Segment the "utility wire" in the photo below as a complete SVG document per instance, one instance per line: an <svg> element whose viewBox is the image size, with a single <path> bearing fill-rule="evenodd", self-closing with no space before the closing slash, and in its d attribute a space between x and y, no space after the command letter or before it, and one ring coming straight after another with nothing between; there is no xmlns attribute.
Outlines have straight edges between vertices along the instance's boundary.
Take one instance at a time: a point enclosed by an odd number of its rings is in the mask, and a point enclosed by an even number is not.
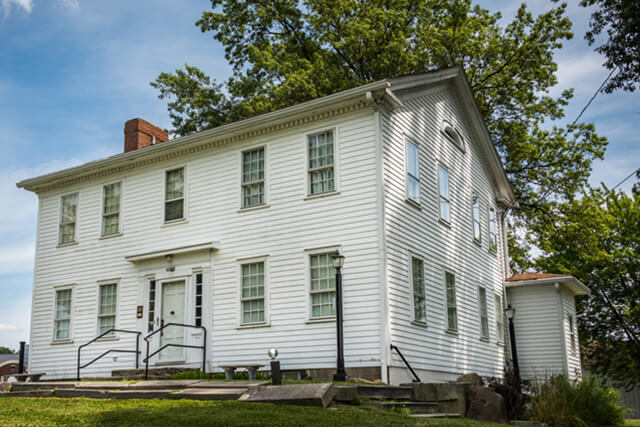
<svg viewBox="0 0 640 427"><path fill-rule="evenodd" d="M575 125L581 117L597 96L602 90L617 69L617 67L612 70L606 78L587 103L573 122L572 122L571 126Z"/></svg>

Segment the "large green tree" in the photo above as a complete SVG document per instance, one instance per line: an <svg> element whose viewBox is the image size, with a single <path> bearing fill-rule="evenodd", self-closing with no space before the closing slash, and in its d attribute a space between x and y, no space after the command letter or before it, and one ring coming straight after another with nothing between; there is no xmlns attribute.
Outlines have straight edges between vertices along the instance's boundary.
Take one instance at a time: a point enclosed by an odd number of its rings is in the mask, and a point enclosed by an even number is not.
<svg viewBox="0 0 640 427"><path fill-rule="evenodd" d="M640 191L633 191L631 195L601 189L591 191L579 199L569 201L558 207L558 214L553 225L538 234L545 236L538 243L544 254L537 260L537 266L543 270L564 273L575 276L591 288L593 294L578 299L578 316L584 363L591 372L607 376L630 389L640 383Z"/></svg>
<svg viewBox="0 0 640 427"><path fill-rule="evenodd" d="M597 44L597 37L606 32L606 40L595 49L605 56L605 66L612 71L611 76L604 88L607 93L621 88L628 91L634 91L640 83L640 6L637 0L581 0L580 5L584 7L596 6L595 11L591 14L590 28L585 37L590 45Z"/></svg>
<svg viewBox="0 0 640 427"><path fill-rule="evenodd" d="M603 157L606 141L597 135L592 124L559 125L573 92L569 88L555 98L548 93L557 82L553 55L571 35L571 21L565 16L565 3L535 17L523 3L512 22L503 27L499 22L501 15L471 4L471 0L211 0L212 10L204 11L197 24L203 32L209 32L223 46L234 75L221 85L194 66L187 66L172 73L161 73L152 85L159 90L159 97L169 99L169 111L177 134L183 135L333 93L372 81L399 75L455 66L463 67L517 196L519 208L512 217L516 227L524 231L530 224L544 223L553 219L553 203L567 199L584 188L593 160ZM526 250L527 232L512 235L514 267L519 270L530 265Z"/></svg>

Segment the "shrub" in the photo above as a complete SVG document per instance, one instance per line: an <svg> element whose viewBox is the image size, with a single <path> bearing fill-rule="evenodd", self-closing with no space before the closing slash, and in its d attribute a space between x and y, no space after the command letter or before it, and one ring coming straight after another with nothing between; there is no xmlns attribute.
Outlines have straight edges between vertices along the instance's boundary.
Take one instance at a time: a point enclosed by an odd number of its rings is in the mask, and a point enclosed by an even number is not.
<svg viewBox="0 0 640 427"><path fill-rule="evenodd" d="M618 403L620 396L619 392L599 385L596 377L588 377L578 382L573 382L563 376L553 376L549 380L533 385L532 418L537 421L547 423L554 426L579 427L588 426L623 425L625 410Z"/></svg>
<svg viewBox="0 0 640 427"><path fill-rule="evenodd" d="M513 420L521 418L524 412L524 406L526 402L526 397L521 390L521 385L513 370L505 371L503 382L502 380L495 378L490 378L488 386L503 397L505 405L507 420Z"/></svg>

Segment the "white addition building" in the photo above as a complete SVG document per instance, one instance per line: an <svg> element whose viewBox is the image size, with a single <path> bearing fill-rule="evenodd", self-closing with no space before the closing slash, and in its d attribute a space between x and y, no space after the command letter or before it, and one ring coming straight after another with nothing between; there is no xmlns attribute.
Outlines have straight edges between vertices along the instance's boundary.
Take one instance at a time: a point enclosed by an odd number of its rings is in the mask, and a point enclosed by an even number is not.
<svg viewBox="0 0 640 427"><path fill-rule="evenodd" d="M136 350L135 331L144 336L171 322L194 327L170 326L150 337L151 352L173 343L150 359L150 366L200 367L203 362L202 350L177 346L206 346L205 369L219 372L221 364L268 364L267 349L277 347L283 371L307 371L315 379L331 378L336 366L335 273L330 256L338 250L346 257L343 274L345 364L349 375L397 384L413 378L392 345L398 348L423 381L446 381L470 371L485 376L502 376L508 344L504 305L507 273L505 214L516 200L461 68L455 68L384 80L227 125L168 141L166 132L138 118L125 124L125 153L21 182L17 185L39 195L39 207L31 325L30 371L47 373L45 378L73 378L76 374L78 347L106 332L105 336L82 349L82 365L110 349ZM114 369L134 368L133 353L111 353L82 370L82 376L106 376ZM520 310L532 301L522 298L513 304ZM141 362L145 355L144 341L140 339ZM565 306L573 306L573 298L566 298ZM565 329L568 340L576 337Z"/></svg>

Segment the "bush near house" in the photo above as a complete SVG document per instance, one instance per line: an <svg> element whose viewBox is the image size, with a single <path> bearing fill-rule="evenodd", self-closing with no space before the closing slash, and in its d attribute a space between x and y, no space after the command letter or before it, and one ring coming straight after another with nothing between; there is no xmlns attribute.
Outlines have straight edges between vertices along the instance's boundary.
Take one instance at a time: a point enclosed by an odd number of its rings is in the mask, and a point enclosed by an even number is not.
<svg viewBox="0 0 640 427"><path fill-rule="evenodd" d="M563 376L553 376L549 380L532 385L532 419L555 426L577 427L590 426L615 426L624 424L624 415L628 410L619 405L620 393L610 388L600 386L597 377L587 377L578 382L571 381Z"/></svg>

